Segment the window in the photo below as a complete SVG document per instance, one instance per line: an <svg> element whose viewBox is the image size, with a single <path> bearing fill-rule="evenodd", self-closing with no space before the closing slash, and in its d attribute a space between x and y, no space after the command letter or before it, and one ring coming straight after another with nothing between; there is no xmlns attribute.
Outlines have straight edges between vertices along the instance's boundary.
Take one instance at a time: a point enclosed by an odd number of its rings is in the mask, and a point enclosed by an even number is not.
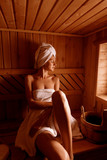
<svg viewBox="0 0 107 160"><path fill-rule="evenodd" d="M97 96L100 96L100 98L105 98L103 99L107 100L107 43L102 43L104 44L100 44L99 47L99 52L98 65L98 69L97 84Z"/></svg>

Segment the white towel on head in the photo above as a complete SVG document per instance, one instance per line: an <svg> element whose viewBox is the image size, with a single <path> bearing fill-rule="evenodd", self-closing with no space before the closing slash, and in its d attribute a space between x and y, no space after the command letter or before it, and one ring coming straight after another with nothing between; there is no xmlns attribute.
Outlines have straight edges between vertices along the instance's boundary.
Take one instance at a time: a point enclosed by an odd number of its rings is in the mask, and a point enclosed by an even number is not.
<svg viewBox="0 0 107 160"><path fill-rule="evenodd" d="M35 54L35 61L34 68L38 69L42 67L47 61L48 63L48 60L53 56L51 55L56 56L56 52L54 48L51 44L43 43L42 44L37 50Z"/></svg>

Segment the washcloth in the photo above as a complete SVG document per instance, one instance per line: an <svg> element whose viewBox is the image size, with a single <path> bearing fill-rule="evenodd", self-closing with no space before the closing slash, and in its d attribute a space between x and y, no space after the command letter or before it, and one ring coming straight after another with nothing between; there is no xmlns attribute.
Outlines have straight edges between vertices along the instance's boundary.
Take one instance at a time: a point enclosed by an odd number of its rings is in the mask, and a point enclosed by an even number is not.
<svg viewBox="0 0 107 160"><path fill-rule="evenodd" d="M48 63L48 61L52 56L53 54L54 58L56 56L56 52L54 48L51 44L43 43L42 44L37 50L35 53L35 61L34 68L37 69L41 68L47 61Z"/></svg>

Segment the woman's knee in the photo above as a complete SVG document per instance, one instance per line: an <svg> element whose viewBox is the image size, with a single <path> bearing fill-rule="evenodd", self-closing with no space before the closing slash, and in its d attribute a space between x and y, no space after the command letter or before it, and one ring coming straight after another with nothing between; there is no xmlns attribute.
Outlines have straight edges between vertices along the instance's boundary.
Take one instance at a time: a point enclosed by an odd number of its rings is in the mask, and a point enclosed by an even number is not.
<svg viewBox="0 0 107 160"><path fill-rule="evenodd" d="M62 112L63 111L68 113L69 115L70 113L70 109L68 101L65 94L61 91L55 91L52 96L52 100L55 111L56 114L58 111L58 114Z"/></svg>
<svg viewBox="0 0 107 160"><path fill-rule="evenodd" d="M62 91L58 90L60 91L55 91L52 96L52 100L56 102L59 101L65 101L66 100L66 96L65 95Z"/></svg>

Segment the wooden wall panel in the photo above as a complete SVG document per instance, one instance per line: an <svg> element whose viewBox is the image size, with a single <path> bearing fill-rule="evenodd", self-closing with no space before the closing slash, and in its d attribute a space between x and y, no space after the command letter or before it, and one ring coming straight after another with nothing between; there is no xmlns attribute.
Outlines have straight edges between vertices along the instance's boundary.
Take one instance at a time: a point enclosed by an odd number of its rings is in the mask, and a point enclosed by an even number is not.
<svg viewBox="0 0 107 160"><path fill-rule="evenodd" d="M0 68L3 68L3 57L2 44L2 35L0 31Z"/></svg>
<svg viewBox="0 0 107 160"><path fill-rule="evenodd" d="M2 19L1 23L4 22L3 25L4 23L6 28L5 20L7 24L7 27L12 28L16 28L15 21L14 13L12 1L6 1L8 0L4 1L0 1L0 5L2 9L2 11L5 16L3 17L6 17Z"/></svg>
<svg viewBox="0 0 107 160"><path fill-rule="evenodd" d="M11 64L12 66L10 67L14 68L18 68L18 53L17 46L18 48L17 43L17 33L15 32L10 32L10 44L11 58Z"/></svg>
<svg viewBox="0 0 107 160"><path fill-rule="evenodd" d="M26 64L27 68L29 65L29 68L32 68L34 66L32 65L33 59L33 55L34 51L33 46L35 44L32 43L33 39L32 34L26 33L25 38L25 48L26 54L25 52L26 56L25 54L27 62Z"/></svg>
<svg viewBox="0 0 107 160"><path fill-rule="evenodd" d="M23 33L18 33L18 56L19 68L27 68L27 58L26 53L27 55L25 48L25 34Z"/></svg>
<svg viewBox="0 0 107 160"><path fill-rule="evenodd" d="M2 119L2 121L6 119L6 101L2 101L1 103L0 101L0 122Z"/></svg>
<svg viewBox="0 0 107 160"><path fill-rule="evenodd" d="M55 48L57 53L56 64L57 62L57 69L61 69L60 71L65 68L65 69L72 68L80 68L83 66L82 63L82 38L74 37L70 37L55 35L44 34L40 34L24 32L0 31L0 69L4 69L1 71L5 71L5 69L9 69L10 70L10 74L5 73L4 76L0 75L0 92L1 98L0 107L0 120L13 119L21 119L23 112L20 110L24 107L26 107L26 103L22 99L26 98L25 97L24 86L24 75L16 75L15 78L12 74L12 69L33 69L34 63L34 58L35 52L40 44L44 42L52 44ZM62 90L66 91L67 97L69 101L71 109L80 109L80 107L82 103L82 97L83 87L81 87L81 80L82 78L78 75L78 79L75 74L75 72L73 76L65 74L60 78L62 78L62 82L61 87ZM63 82L68 85L66 86L68 87L64 87ZM77 84L77 80L79 81L79 85ZM73 89L70 91L69 93L69 89ZM67 80L67 82L64 81ZM72 83L72 85L69 84ZM16 111L19 110L19 112Z"/></svg>
<svg viewBox="0 0 107 160"><path fill-rule="evenodd" d="M97 77L98 61L98 43L107 40L107 30L103 30L105 31L102 31L88 37L84 38L84 61L83 61L85 69L85 89L84 93L83 104L87 110L92 110L96 103L96 87ZM96 44L95 42L96 40Z"/></svg>
<svg viewBox="0 0 107 160"><path fill-rule="evenodd" d="M4 64L4 68L11 68L11 59L10 46L10 37L9 32L5 31L7 32L2 32L2 45L3 49L2 52L3 50Z"/></svg>
<svg viewBox="0 0 107 160"><path fill-rule="evenodd" d="M45 36L47 37L47 43L49 43L53 45L53 37L54 36L50 35Z"/></svg>
<svg viewBox="0 0 107 160"><path fill-rule="evenodd" d="M54 42L53 46L55 47L57 56L56 57L57 68L65 68L65 37L55 36L54 37Z"/></svg>
<svg viewBox="0 0 107 160"><path fill-rule="evenodd" d="M55 48L57 53L57 59L56 57L57 63L57 68L61 68L82 67L82 56L83 58L82 51L82 38L74 37L70 37L54 35L38 34L32 33L16 32L8 31L10 32L5 31L1 31L0 34L0 58L0 68L33 68L34 62L34 55L36 50L41 43L44 42L52 44Z"/></svg>
<svg viewBox="0 0 107 160"><path fill-rule="evenodd" d="M83 59L83 51L82 46L83 48L82 43L83 42L81 38L74 38L66 37L65 43L66 47L65 45L66 48L65 53L66 54L65 59L65 68L74 67L78 67L76 66L80 67L84 65L82 63Z"/></svg>

